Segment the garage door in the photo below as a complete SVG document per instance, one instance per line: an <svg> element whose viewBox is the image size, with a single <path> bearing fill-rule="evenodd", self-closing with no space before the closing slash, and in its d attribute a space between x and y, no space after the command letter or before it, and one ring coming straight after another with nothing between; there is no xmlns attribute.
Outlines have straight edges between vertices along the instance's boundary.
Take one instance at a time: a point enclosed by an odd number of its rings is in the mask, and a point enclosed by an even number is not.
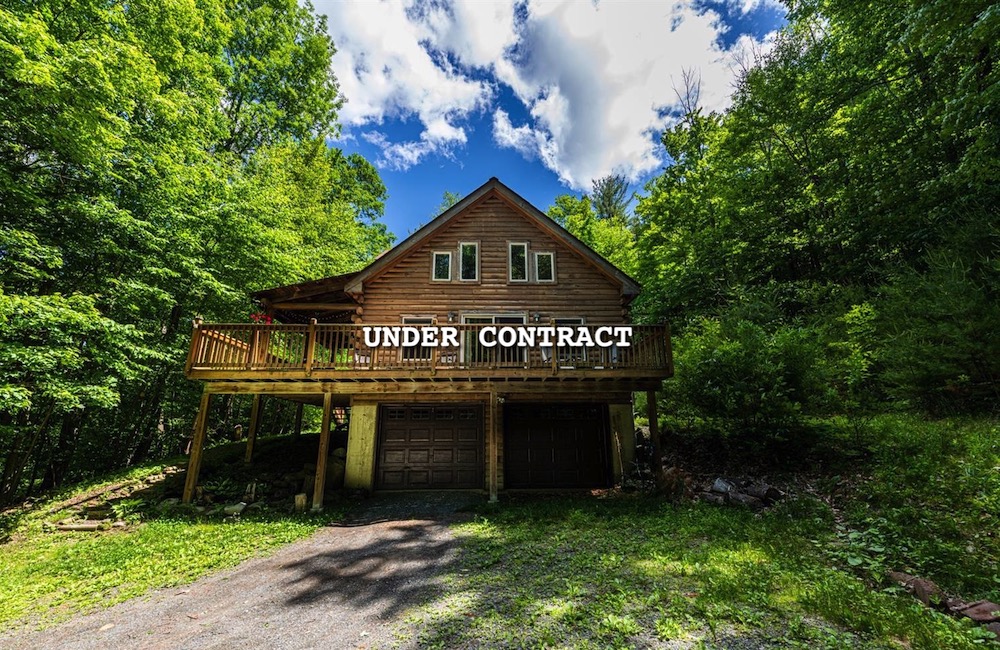
<svg viewBox="0 0 1000 650"><path fill-rule="evenodd" d="M610 485L610 469L608 439L608 418L606 405L507 404L504 413L504 444L505 488L555 488L604 487Z"/></svg>
<svg viewBox="0 0 1000 650"><path fill-rule="evenodd" d="M483 408L477 404L459 404L439 405L415 404L411 405L383 405L380 410L379 448L377 458L376 489L475 488L483 488Z"/></svg>

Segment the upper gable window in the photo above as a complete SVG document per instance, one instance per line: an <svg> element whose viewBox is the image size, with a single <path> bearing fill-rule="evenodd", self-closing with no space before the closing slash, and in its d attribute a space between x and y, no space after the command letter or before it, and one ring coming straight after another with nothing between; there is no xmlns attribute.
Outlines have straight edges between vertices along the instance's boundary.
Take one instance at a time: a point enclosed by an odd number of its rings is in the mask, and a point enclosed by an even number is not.
<svg viewBox="0 0 1000 650"><path fill-rule="evenodd" d="M535 252L535 276L537 282L555 282L555 254L552 252Z"/></svg>
<svg viewBox="0 0 1000 650"><path fill-rule="evenodd" d="M527 243L509 243L509 249L508 264L509 274L508 278L510 282L528 282L528 268Z"/></svg>
<svg viewBox="0 0 1000 650"><path fill-rule="evenodd" d="M452 276L451 265L452 252L439 252L437 251L433 253L433 269L432 280L437 281L450 281Z"/></svg>
<svg viewBox="0 0 1000 650"><path fill-rule="evenodd" d="M477 242L462 242L459 247L460 269L460 280L467 281L477 281L479 278L479 259L478 252L479 246Z"/></svg>

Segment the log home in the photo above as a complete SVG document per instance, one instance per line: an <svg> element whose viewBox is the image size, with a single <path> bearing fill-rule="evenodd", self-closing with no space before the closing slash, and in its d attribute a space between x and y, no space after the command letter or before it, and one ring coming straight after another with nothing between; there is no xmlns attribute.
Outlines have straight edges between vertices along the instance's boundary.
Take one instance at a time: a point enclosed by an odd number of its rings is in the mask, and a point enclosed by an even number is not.
<svg viewBox="0 0 1000 650"><path fill-rule="evenodd" d="M196 321L186 368L187 377L205 382L183 497L190 502L196 486L210 400L216 394L249 393L254 396L245 458L251 460L263 396L319 405L323 410L313 507L322 508L332 412L349 412L345 487L375 490L458 488L484 490L493 500L502 489L606 487L621 479L634 454L633 392L648 391L651 421L655 428L655 392L673 370L667 327L629 325L629 305L641 289L636 282L494 178L358 272L260 291L254 296L273 322L246 324L210 324Z"/></svg>

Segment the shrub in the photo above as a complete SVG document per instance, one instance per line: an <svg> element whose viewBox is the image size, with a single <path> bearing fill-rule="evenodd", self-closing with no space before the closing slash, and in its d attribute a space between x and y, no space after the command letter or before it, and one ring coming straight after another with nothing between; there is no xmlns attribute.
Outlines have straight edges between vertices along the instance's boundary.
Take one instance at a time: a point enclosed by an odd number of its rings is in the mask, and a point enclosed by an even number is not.
<svg viewBox="0 0 1000 650"><path fill-rule="evenodd" d="M820 409L828 397L826 369L818 336L813 331L798 327L780 326L770 331L755 323L743 319L717 320L705 318L691 326L675 342L676 379L666 384L669 411L679 415L710 420L722 420L743 432L786 428L800 424L803 415Z"/></svg>

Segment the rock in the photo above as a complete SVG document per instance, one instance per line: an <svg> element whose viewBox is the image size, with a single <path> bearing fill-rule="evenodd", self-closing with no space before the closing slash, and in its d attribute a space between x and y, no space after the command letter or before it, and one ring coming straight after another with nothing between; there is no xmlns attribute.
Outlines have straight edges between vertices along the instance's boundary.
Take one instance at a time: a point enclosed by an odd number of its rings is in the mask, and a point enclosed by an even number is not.
<svg viewBox="0 0 1000 650"><path fill-rule="evenodd" d="M904 588L926 606L939 606L943 603L951 612L956 612L966 607L965 603L956 599L947 599L942 590L932 581L905 573L892 571L887 574L889 578Z"/></svg>
<svg viewBox="0 0 1000 650"><path fill-rule="evenodd" d="M333 458L346 459L347 452L345 448L341 447L333 450L332 454Z"/></svg>
<svg viewBox="0 0 1000 650"><path fill-rule="evenodd" d="M951 597L946 600L945 607L950 613L955 614L968 607L969 603L959 598Z"/></svg>
<svg viewBox="0 0 1000 650"><path fill-rule="evenodd" d="M709 503L712 503L717 505L721 505L726 503L725 497L723 495L711 492L704 492L699 495L699 500Z"/></svg>
<svg viewBox="0 0 1000 650"><path fill-rule="evenodd" d="M772 504L784 498L785 494L776 488L768 484L761 481L754 481L747 484L742 490L745 493L761 500L768 504Z"/></svg>
<svg viewBox="0 0 1000 650"><path fill-rule="evenodd" d="M738 492L729 492L728 497L729 503L735 504L748 507L754 510L758 510L763 509L764 503L756 497Z"/></svg>
<svg viewBox="0 0 1000 650"><path fill-rule="evenodd" d="M128 524L124 521L119 520L112 523L112 528L125 528Z"/></svg>
<svg viewBox="0 0 1000 650"><path fill-rule="evenodd" d="M727 494L735 489L734 484L727 480L720 477L715 479L710 489L713 492L721 494Z"/></svg>
<svg viewBox="0 0 1000 650"><path fill-rule="evenodd" d="M161 501L159 505L161 507L168 507L177 505L180 503L180 499L176 498L168 498Z"/></svg>
<svg viewBox="0 0 1000 650"><path fill-rule="evenodd" d="M936 584L929 580L920 578L915 578L909 585L908 590L919 600L926 606L938 606L944 601L945 595Z"/></svg>
<svg viewBox="0 0 1000 650"><path fill-rule="evenodd" d="M977 601L970 604L964 609L958 610L958 614L971 619L977 623L982 624L1000 622L1000 605L989 601Z"/></svg>
<svg viewBox="0 0 1000 650"><path fill-rule="evenodd" d="M995 622L989 624L985 626L985 629L991 632L995 635L1000 639L1000 622Z"/></svg>
<svg viewBox="0 0 1000 650"><path fill-rule="evenodd" d="M239 503L231 505L226 506L223 508L223 512L228 515L237 515L241 513L247 506L246 502L239 502Z"/></svg>
<svg viewBox="0 0 1000 650"><path fill-rule="evenodd" d="M343 486L345 472L345 464L338 459L333 459L328 464L326 470L326 478L325 489L335 489Z"/></svg>

